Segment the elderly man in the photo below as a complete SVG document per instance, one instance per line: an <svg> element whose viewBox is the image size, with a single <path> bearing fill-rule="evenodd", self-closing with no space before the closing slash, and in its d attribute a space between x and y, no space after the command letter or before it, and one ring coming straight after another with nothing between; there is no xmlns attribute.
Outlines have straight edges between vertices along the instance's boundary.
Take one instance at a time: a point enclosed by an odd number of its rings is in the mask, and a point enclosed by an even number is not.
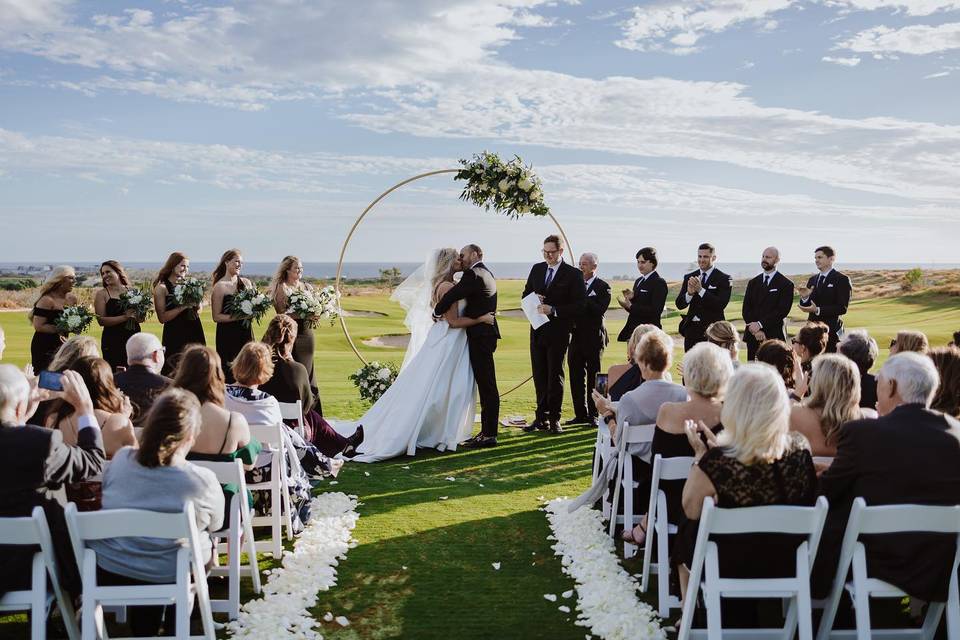
<svg viewBox="0 0 960 640"><path fill-rule="evenodd" d="M820 478L820 493L829 499L830 508L812 578L813 596L818 598L826 595L836 572L840 546L853 500L862 496L868 505L905 504L960 505L960 421L928 408L939 384L939 374L928 356L910 352L895 355L887 360L878 374L877 397L878 419L853 421L840 427L836 458ZM871 576L891 583L913 597L928 601L946 601L955 544L955 536L910 533L864 539Z"/></svg>
<svg viewBox="0 0 960 640"><path fill-rule="evenodd" d="M609 341L604 322L604 315L611 302L611 287L597 276L598 258L595 253L584 253L579 259L579 266L582 273L586 292L586 302L580 313L574 320L568 352L568 367L574 417L564 424L568 425L592 423L598 414L591 393L596 376L599 371L603 352Z"/></svg>
<svg viewBox="0 0 960 640"><path fill-rule="evenodd" d="M762 273L750 280L747 285L742 308L742 316L746 324L744 339L747 345L747 361L754 360L758 347L767 339L785 340L784 321L793 305L794 283L778 271L777 266L780 261L780 253L776 247L768 247L763 252L761 260Z"/></svg>
<svg viewBox="0 0 960 640"><path fill-rule="evenodd" d="M134 426L141 427L156 397L172 383L170 379L160 374L165 362L164 349L156 335L142 332L129 337L126 346L128 369L114 375L116 386L128 396L134 409L133 418Z"/></svg>

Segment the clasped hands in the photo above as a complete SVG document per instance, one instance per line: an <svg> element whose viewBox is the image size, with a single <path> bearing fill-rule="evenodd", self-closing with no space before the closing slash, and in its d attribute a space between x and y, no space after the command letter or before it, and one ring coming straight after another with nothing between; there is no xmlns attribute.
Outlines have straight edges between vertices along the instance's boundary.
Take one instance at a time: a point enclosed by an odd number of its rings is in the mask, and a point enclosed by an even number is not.
<svg viewBox="0 0 960 640"><path fill-rule="evenodd" d="M618 297L617 300L618 304L624 309L628 311L631 309L634 292L630 289L622 289L622 297Z"/></svg>
<svg viewBox="0 0 960 640"><path fill-rule="evenodd" d="M766 337L759 322L755 321L747 324L747 327L746 327L759 343L761 343L766 340Z"/></svg>
<svg viewBox="0 0 960 640"><path fill-rule="evenodd" d="M717 440L716 436L706 425L702 420L685 420L684 425L684 430L687 436L689 443L693 449L695 461L699 461L706 452L717 445Z"/></svg>
<svg viewBox="0 0 960 640"><path fill-rule="evenodd" d="M697 295L703 288L703 283L699 277L694 276L687 279L687 293L691 295Z"/></svg>

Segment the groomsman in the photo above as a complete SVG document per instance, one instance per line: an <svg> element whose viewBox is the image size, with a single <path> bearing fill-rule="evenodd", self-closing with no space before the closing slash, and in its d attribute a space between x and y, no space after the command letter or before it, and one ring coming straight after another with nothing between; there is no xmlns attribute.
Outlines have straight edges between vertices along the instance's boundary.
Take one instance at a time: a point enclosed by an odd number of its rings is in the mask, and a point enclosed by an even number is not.
<svg viewBox="0 0 960 640"><path fill-rule="evenodd" d="M716 255L715 248L710 243L703 243L698 248L698 263L699 269L685 275L676 303L677 310L690 309L680 323L680 332L684 337L684 348L687 352L697 343L706 341L705 330L713 322L725 319L724 310L731 298L732 278L715 267Z"/></svg>
<svg viewBox="0 0 960 640"><path fill-rule="evenodd" d="M794 283L778 271L777 266L780 260L780 255L777 247L768 247L763 252L761 260L762 273L748 282L742 306L742 316L746 324L744 337L748 350L747 357L748 361L754 360L757 349L762 342L767 339L785 340L784 322L793 303L794 291Z"/></svg>
<svg viewBox="0 0 960 640"><path fill-rule="evenodd" d="M666 281L656 272L658 261L656 249L652 247L644 247L637 252L636 257L638 270L641 275L635 282L632 290L623 290L623 298L618 298L618 304L629 313L626 323L617 338L619 342L628 342L635 328L641 324L652 324L659 328L661 324L661 318L667 297L668 289Z"/></svg>
<svg viewBox="0 0 960 640"><path fill-rule="evenodd" d="M556 434L564 432L559 422L564 388L563 362L569 344L573 320L580 314L586 296L583 275L578 269L562 261L563 247L561 239L554 234L544 239L542 253L546 261L533 265L521 297L536 293L540 299L539 312L548 316L550 320L535 331L531 326L530 335L530 354L537 402L535 422L525 427L525 431L545 430Z"/></svg>
<svg viewBox="0 0 960 640"><path fill-rule="evenodd" d="M603 351L609 340L604 323L604 315L611 301L611 287L596 275L598 256L593 253L584 253L580 258L579 263L586 291L585 303L581 312L574 320L568 354L568 365L574 418L567 421L564 425L584 424L591 423L598 414L591 393L597 374L600 370Z"/></svg>
<svg viewBox="0 0 960 640"><path fill-rule="evenodd" d="M830 330L826 352L836 352L840 334L843 330L842 316L846 314L852 291L852 286L849 277L834 269L835 251L831 246L820 246L815 251L815 263L819 273L809 279L807 285L799 290L800 296L799 308L808 314L808 320L825 322Z"/></svg>

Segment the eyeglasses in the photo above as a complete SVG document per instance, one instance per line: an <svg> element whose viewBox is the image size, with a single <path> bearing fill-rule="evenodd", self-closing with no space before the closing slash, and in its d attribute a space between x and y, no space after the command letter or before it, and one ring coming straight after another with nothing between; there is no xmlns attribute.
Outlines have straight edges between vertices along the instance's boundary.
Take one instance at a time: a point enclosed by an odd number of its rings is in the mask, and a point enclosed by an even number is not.
<svg viewBox="0 0 960 640"><path fill-rule="evenodd" d="M546 256L551 256L556 254L560 252L560 249L555 250L551 251L544 249L543 248L542 253Z"/></svg>

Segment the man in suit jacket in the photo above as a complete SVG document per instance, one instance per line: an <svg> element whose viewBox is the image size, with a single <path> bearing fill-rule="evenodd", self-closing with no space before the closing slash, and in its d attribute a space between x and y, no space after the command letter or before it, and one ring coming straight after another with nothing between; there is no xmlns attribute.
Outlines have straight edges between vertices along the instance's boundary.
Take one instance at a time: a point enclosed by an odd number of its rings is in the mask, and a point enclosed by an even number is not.
<svg viewBox="0 0 960 640"><path fill-rule="evenodd" d="M90 479L102 472L105 458L102 438L89 393L80 375L70 370L63 373L63 398L74 407L78 425L77 446L65 445L60 430L26 425L36 409L38 402L46 398L46 392L36 388L36 379L31 382L13 365L0 365L0 517L21 517L30 515L34 507L41 505L47 518L64 588L76 595L80 590L79 574L63 516L63 507L66 502L63 484ZM8 591L30 588L32 552L25 548L6 548L0 556L0 596Z"/></svg>
<svg viewBox="0 0 960 640"><path fill-rule="evenodd" d="M747 360L751 361L755 359L756 350L765 339L785 340L784 321L788 314L793 303L794 283L778 271L777 266L780 260L779 250L775 247L768 247L762 254L761 265L763 272L748 282L742 306L742 316L746 324L744 339L748 348Z"/></svg>
<svg viewBox="0 0 960 640"><path fill-rule="evenodd" d="M499 392L497 387L494 356L500 335L498 324L489 325L484 323L471 326L466 329L471 366L477 383L481 410L481 433L463 444L467 447L496 447L499 422ZM483 253L480 247L470 243L462 249L459 255L460 268L463 273L461 280L450 289L437 304L434 310L434 318L438 319L458 300L463 299L467 302L462 314L467 317L477 318L489 313L495 313L497 306L497 290L495 277L482 261Z"/></svg>
<svg viewBox="0 0 960 640"><path fill-rule="evenodd" d="M928 408L939 383L939 376L931 360L922 354L912 353L896 354L885 362L878 376L878 419L854 421L841 426L836 457L820 479L820 493L828 498L830 506L812 577L813 597L818 598L826 595L837 571L840 546L853 500L862 496L869 506L897 504L960 505L960 421ZM905 533L864 538L870 575L891 583L912 596L928 601L946 601L956 537L951 535Z"/></svg>
<svg viewBox="0 0 960 640"><path fill-rule="evenodd" d="M852 286L849 277L834 269L835 251L831 246L821 246L815 250L815 263L819 272L808 280L807 286L800 290L800 309L808 313L808 320L825 322L830 329L826 352L836 352L840 333L843 329L842 315L846 313L850 301Z"/></svg>
<svg viewBox="0 0 960 640"><path fill-rule="evenodd" d="M656 249L652 247L644 247L637 252L636 257L638 270L641 276L635 280L632 290L623 290L623 298L618 298L618 302L622 308L628 311L627 321L618 336L618 342L628 342L635 328L642 324L651 324L661 329L661 319L668 291L667 283L656 271L658 261Z"/></svg>
<svg viewBox="0 0 960 640"><path fill-rule="evenodd" d="M681 310L689 308L685 318L681 321L680 332L684 337L684 348L687 352L697 343L706 341L705 330L711 323L725 319L724 310L730 300L732 287L732 278L715 267L716 255L715 248L710 243L703 243L698 248L698 263L699 269L685 275L676 303L677 309Z"/></svg>
<svg viewBox="0 0 960 640"><path fill-rule="evenodd" d="M568 365L574 417L565 424L571 425L591 423L598 414L590 391L594 387L596 375L600 370L602 355L605 347L609 341L604 322L604 315L611 301L611 287L596 275L598 257L593 253L584 253L580 258L579 264L583 277L586 294L585 303L581 312L574 320L568 355Z"/></svg>
<svg viewBox="0 0 960 640"><path fill-rule="evenodd" d="M552 433L562 433L563 429L559 423L564 387L563 361L569 344L573 322L581 313L586 297L583 275L580 270L562 261L563 247L561 239L555 235L550 235L544 240L542 252L546 261L533 265L521 297L536 293L540 299L539 312L548 316L549 321L535 330L531 327L530 334L530 353L537 403L535 421L526 427L524 431L546 430Z"/></svg>
<svg viewBox="0 0 960 640"><path fill-rule="evenodd" d="M146 417L156 397L172 384L172 380L159 374L164 365L164 350L158 338L152 334L141 332L130 337L126 344L128 366L126 370L116 373L114 379L116 386L129 397L134 410L133 423L135 427L142 427Z"/></svg>

